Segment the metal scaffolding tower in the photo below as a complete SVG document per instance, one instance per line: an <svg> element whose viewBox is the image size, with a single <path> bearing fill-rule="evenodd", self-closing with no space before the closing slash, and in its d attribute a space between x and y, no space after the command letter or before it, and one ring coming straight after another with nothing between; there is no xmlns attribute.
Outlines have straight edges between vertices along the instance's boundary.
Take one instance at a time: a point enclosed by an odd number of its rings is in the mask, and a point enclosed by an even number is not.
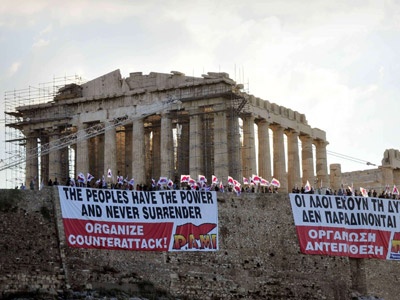
<svg viewBox="0 0 400 300"><path fill-rule="evenodd" d="M52 82L40 83L37 87L33 86L23 89L18 90L6 91L4 97L4 104L5 136L5 151L6 159L1 162L0 169L6 171L6 187L14 187L19 185L24 182L25 177L26 141L24 134L14 126L8 126L22 121L21 117L16 108L23 106L31 106L52 101L62 87L72 83L79 84L83 83L82 78L76 75L72 76L54 77ZM61 110L60 115L65 114Z"/></svg>

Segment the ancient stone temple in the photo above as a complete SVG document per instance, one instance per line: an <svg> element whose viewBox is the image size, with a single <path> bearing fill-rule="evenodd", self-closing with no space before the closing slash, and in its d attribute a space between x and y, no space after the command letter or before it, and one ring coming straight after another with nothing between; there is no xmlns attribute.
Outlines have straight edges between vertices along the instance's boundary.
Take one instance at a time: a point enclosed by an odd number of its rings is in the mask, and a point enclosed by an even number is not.
<svg viewBox="0 0 400 300"><path fill-rule="evenodd" d="M139 72L132 73L126 78L121 77L121 71L117 70L82 84L68 84L59 89L52 100L42 103L19 106L7 113L16 117L14 122L5 124L23 133L26 158L25 171L27 184L34 178L41 178L45 182L56 179L61 182L70 176L90 173L98 179L111 170L113 174L135 179L135 184L149 184L153 178L166 177L176 181L184 174L196 179L201 173L210 181L213 174L226 184L228 175L240 181L255 174L269 181L274 177L280 181L282 191L286 191L296 185L301 186L307 181L329 186L326 152L326 135L324 131L311 127L307 122L305 115L246 93L242 85L238 84L225 73L208 73L199 77L193 77L174 71L169 74L155 73L144 75Z"/></svg>

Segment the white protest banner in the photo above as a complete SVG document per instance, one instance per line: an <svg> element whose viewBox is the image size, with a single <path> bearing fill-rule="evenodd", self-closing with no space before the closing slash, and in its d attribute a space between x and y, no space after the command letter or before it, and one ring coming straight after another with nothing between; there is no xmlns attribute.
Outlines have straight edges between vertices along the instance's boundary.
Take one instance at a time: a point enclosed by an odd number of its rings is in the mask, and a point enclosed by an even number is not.
<svg viewBox="0 0 400 300"><path fill-rule="evenodd" d="M343 196L308 194L289 194L293 215L301 251L306 254L345 256L357 258L375 258L393 260L400 259L400 200L384 199L356 196Z"/></svg>
<svg viewBox="0 0 400 300"><path fill-rule="evenodd" d="M101 189L60 186L58 187L65 233L67 242L70 247L121 250L154 251L218 251L218 210L216 192L212 191L205 192L201 191L176 190L148 191Z"/></svg>

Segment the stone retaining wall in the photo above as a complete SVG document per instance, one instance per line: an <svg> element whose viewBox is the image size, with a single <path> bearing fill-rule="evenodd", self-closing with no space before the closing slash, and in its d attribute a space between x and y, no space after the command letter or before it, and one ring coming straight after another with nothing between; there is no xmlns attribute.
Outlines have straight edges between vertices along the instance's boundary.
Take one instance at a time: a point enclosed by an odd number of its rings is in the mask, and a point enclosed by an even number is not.
<svg viewBox="0 0 400 300"><path fill-rule="evenodd" d="M87 250L66 247L57 191L53 186L40 191L0 190L0 230L1 234L0 261L0 290L5 294L20 292L45 292L54 294L58 291L68 289L80 290L102 288L123 290L132 294L137 293L151 295L162 294L191 299L350 299L355 295L373 295L388 300L397 298L398 272L399 262L376 260L359 260L342 257L313 256L300 254L288 194L244 194L240 197L230 194L218 194L220 251L216 252L197 253L193 252L150 252Z"/></svg>

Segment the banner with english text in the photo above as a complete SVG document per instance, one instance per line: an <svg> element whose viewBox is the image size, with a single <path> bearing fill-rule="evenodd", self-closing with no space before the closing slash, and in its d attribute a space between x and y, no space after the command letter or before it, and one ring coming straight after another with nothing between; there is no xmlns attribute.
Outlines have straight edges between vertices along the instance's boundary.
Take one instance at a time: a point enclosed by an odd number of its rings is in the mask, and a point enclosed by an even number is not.
<svg viewBox="0 0 400 300"><path fill-rule="evenodd" d="M338 256L344 256L356 258L374 258L392 260L400 260L400 200L355 196L344 196L309 194L289 194L292 210L300 247L302 253L307 254Z"/></svg>
<svg viewBox="0 0 400 300"><path fill-rule="evenodd" d="M58 186L64 229L67 242L70 247L115 250L148 251L218 251L218 211L216 191L208 191L171 190L147 191L102 189L62 186Z"/></svg>

